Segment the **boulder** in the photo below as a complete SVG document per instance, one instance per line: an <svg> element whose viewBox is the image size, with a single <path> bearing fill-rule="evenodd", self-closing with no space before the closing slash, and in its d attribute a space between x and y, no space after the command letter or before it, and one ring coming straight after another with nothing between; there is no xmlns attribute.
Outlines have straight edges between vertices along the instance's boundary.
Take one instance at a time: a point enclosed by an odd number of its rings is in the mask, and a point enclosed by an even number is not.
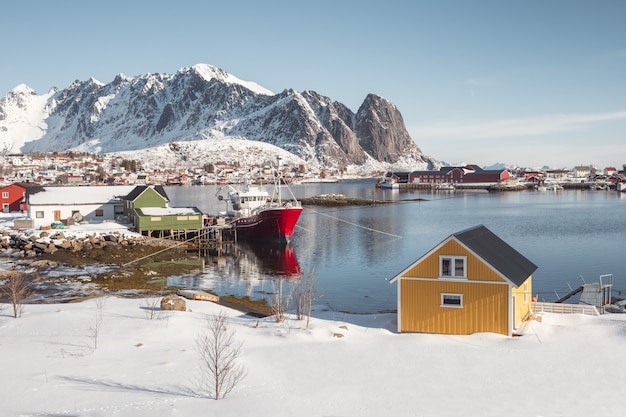
<svg viewBox="0 0 626 417"><path fill-rule="evenodd" d="M171 294L164 297L161 301L160 306L162 310L186 311L186 302L184 298L179 296L175 294Z"/></svg>
<svg viewBox="0 0 626 417"><path fill-rule="evenodd" d="M109 234L104 236L104 241L117 243L119 241L118 236L117 236L113 234Z"/></svg>
<svg viewBox="0 0 626 417"><path fill-rule="evenodd" d="M64 249L68 249L72 247L72 245L71 241L67 240L62 240L58 245L59 248Z"/></svg>

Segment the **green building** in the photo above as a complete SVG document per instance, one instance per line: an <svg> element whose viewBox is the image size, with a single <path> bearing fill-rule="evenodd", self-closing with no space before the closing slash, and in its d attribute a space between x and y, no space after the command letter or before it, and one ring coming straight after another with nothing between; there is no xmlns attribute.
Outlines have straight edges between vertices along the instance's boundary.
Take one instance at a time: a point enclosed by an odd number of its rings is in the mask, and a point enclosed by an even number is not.
<svg viewBox="0 0 626 417"><path fill-rule="evenodd" d="M174 237L197 233L203 228L203 214L197 207L169 207L169 199L163 187L159 186L144 185L135 187L124 199L124 213L132 224L137 232L147 236L160 237Z"/></svg>

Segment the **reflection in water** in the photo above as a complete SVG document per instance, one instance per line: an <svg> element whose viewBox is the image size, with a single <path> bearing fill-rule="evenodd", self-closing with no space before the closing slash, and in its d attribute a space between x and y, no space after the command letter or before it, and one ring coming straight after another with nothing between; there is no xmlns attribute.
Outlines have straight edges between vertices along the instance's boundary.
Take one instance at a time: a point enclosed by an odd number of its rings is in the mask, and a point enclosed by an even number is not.
<svg viewBox="0 0 626 417"><path fill-rule="evenodd" d="M572 190L560 193L542 193L531 191L494 193L458 192L443 195L422 190L401 190L388 196L374 186L375 181L346 181L334 184L304 184L291 186L296 197L303 198L323 194L342 194L350 197L377 199L398 199L399 204L359 207L323 208L306 206L299 220L291 243L298 256L299 265L307 276L314 278L315 290L320 302L335 310L363 313L376 313L395 309L397 304L397 288L388 281L452 233L482 223L539 267L533 276L533 292L542 301L551 302L570 291L570 286L580 282L580 275L589 282L606 273L616 274L614 290L626 291L626 216L620 215L626 208L626 193ZM232 254L228 257L209 259L210 266L203 273L185 280L194 280L198 287L221 294L253 294L255 298L267 291L277 291L278 274L265 264L270 258L279 263L279 257ZM211 205L215 186L169 187L168 194L178 207L197 206L208 213L216 213L224 208ZM282 283L294 282L283 277ZM388 234L403 236L396 238Z"/></svg>
<svg viewBox="0 0 626 417"><path fill-rule="evenodd" d="M269 299L271 295L280 291L284 280L289 283L297 281L303 276L293 245L265 244L247 242L227 246L218 254L209 254L206 266L202 273L183 276L175 276L168 278L168 285L189 289L210 290L220 295L229 295L246 296L256 299Z"/></svg>
<svg viewBox="0 0 626 417"><path fill-rule="evenodd" d="M257 268L260 274L276 277L297 278L301 277L302 273L295 251L292 245L278 244L265 244L258 242L250 242L246 243L240 243L230 246L234 257L244 260L250 264L250 268Z"/></svg>

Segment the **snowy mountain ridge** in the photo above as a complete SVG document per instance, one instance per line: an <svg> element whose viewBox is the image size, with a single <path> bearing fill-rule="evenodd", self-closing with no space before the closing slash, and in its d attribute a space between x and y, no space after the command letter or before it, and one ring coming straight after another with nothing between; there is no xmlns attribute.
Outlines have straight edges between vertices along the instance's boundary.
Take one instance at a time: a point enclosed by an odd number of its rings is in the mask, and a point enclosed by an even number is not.
<svg viewBox="0 0 626 417"><path fill-rule="evenodd" d="M340 103L311 91L298 92L288 88L277 95L254 82L241 80L221 69L206 63L180 69L176 74L147 74L135 77L119 74L111 83L105 84L93 79L76 81L63 90L52 89L41 96L25 85L18 86L0 100L0 147L6 151L25 152L79 151L83 152L132 155L138 157L167 159L177 163L194 160L208 162L219 160L234 161L267 159L272 161L277 153L290 162L345 171L407 170L439 168L439 162L423 154L407 132L401 114L393 104L380 96L369 94L356 113Z"/></svg>

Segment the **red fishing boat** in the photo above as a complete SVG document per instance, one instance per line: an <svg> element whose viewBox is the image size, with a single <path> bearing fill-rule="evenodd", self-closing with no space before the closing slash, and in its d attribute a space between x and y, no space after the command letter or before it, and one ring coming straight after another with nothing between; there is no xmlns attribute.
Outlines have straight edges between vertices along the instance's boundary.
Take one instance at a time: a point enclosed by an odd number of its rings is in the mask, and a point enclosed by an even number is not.
<svg viewBox="0 0 626 417"><path fill-rule="evenodd" d="M240 188L236 188L231 185L226 185L227 189L226 195L227 207L226 216L229 223L233 225L237 240L247 240L280 241L289 242L293 234L297 222L302 211L301 203L291 194L291 199L282 199L282 188L287 186L281 184L280 178L276 176L273 194L269 193L265 187L252 185L247 182ZM217 193L220 200L224 200L223 187Z"/></svg>

